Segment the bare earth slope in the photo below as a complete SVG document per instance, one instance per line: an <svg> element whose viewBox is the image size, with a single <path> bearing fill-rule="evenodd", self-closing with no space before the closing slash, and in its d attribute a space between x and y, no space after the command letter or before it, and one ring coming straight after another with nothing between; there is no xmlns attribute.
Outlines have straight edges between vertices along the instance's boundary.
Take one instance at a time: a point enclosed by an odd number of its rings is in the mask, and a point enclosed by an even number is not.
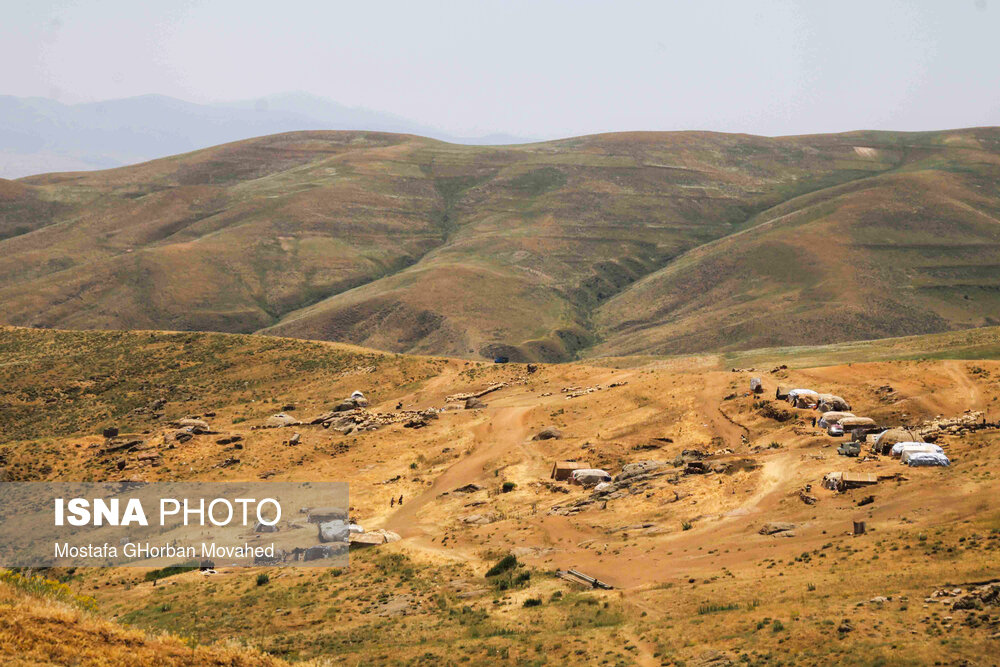
<svg viewBox="0 0 1000 667"><path fill-rule="evenodd" d="M1000 329L996 327L885 342L652 360L623 367L576 363L527 367L381 353L334 344L245 335L145 332L77 332L0 328L0 456L6 480L342 480L351 483L351 515L367 529L386 528L403 536L398 542L352 552L349 569L268 569L269 581L256 580L262 570L223 567L210 576L193 570L149 581L144 570L86 568L57 572L75 596L96 597L97 609L85 616L30 604L0 582L0 663L28 655L39 663L61 662L59 632L78 640L93 664L125 664L123 642L131 642L138 665L145 651L162 650L165 664L267 664L269 658L334 660L348 664L470 664L762 665L993 664L1000 635L1000 598L957 604L978 582L1000 579L999 428L944 430L935 435L953 463L947 468L907 468L891 457L838 457L838 440L811 426L815 412L772 400L776 385L812 387L848 398L855 412L891 427L983 410L994 424L1000 385ZM346 433L308 423L357 388L366 393L382 427ZM553 460L583 460L616 476L614 486L601 492L549 479ZM840 493L821 487L822 476L835 470L881 475L878 485ZM112 618L145 631L169 631L191 642L250 650L199 649L174 655L176 646L106 622ZM169 422L184 417L206 418L215 432L178 441ZM554 576L574 567L615 587L595 591ZM442 409L419 430L389 415ZM448 396L495 387L474 410ZM270 415L283 410L307 423L264 429ZM518 562L507 574L485 576L508 553ZM763 377L765 394L747 396L751 376ZM791 530L761 534L769 521L793 523ZM562 437L538 441L532 436L553 425ZM109 444L100 431L113 424L123 432ZM850 535L854 520L867 522L866 535ZM734 358L757 369L730 371Z"/></svg>
<svg viewBox="0 0 1000 667"><path fill-rule="evenodd" d="M517 359L565 360L580 356L732 349L942 331L1000 322L998 239L1000 131L988 128L934 133L868 133L776 138L700 133L624 133L509 147L464 147L411 136L356 132L309 132L269 136L104 172L53 174L0 183L0 319L8 324L77 328L151 328L253 332L351 342L388 350L477 357L501 354Z"/></svg>

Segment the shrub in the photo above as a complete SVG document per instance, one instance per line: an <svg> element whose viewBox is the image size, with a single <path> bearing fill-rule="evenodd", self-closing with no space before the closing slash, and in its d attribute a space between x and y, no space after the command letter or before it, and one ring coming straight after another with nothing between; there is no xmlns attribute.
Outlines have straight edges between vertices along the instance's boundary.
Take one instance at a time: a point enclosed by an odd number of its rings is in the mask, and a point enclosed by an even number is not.
<svg viewBox="0 0 1000 667"><path fill-rule="evenodd" d="M256 586L262 586L268 584L270 580L268 573L258 573L256 580Z"/></svg>
<svg viewBox="0 0 1000 667"><path fill-rule="evenodd" d="M507 481L502 484L501 491L503 493L507 493L513 490L517 485L513 482Z"/></svg>
<svg viewBox="0 0 1000 667"><path fill-rule="evenodd" d="M198 569L200 565L196 562L190 561L185 563L165 567L147 572L144 576L144 581L153 581Z"/></svg>
<svg viewBox="0 0 1000 667"><path fill-rule="evenodd" d="M486 576L490 577L498 575L517 567L519 563L514 555L509 554L505 556L496 564L487 571Z"/></svg>
<svg viewBox="0 0 1000 667"><path fill-rule="evenodd" d="M539 598L527 598L523 603L523 607L536 607L542 605L542 600Z"/></svg>

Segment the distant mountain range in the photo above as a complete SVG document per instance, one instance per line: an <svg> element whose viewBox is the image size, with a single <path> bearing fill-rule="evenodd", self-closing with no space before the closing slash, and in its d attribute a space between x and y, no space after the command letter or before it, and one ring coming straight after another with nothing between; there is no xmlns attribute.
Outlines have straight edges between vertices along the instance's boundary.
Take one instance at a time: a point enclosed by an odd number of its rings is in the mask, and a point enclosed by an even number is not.
<svg viewBox="0 0 1000 667"><path fill-rule="evenodd" d="M700 132L607 134L516 146L465 146L409 135L368 132L296 132L251 139L109 171L40 175L0 184L0 323L65 328L157 329L256 332L348 342L387 350L456 356L558 361L581 357L726 351L787 345L811 345L1000 325L1000 128L924 133L869 132L774 138Z"/></svg>
<svg viewBox="0 0 1000 667"><path fill-rule="evenodd" d="M501 134L472 138L461 138L392 114L345 106L324 98L302 93L272 95L255 100L220 104L198 104L160 95L149 95L91 103L68 105L49 99L0 96L0 177L9 179L47 172L101 169L136 163L238 140L291 131L312 130L368 130L422 135L452 142L476 145L522 143L528 139Z"/></svg>

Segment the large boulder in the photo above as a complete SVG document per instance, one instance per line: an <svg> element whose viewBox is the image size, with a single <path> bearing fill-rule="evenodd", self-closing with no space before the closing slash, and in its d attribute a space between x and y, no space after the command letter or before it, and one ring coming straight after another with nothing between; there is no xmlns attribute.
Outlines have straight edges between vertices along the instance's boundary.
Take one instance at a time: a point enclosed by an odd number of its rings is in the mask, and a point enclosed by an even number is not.
<svg viewBox="0 0 1000 667"><path fill-rule="evenodd" d="M786 532L794 530L795 526L794 524L786 522L779 522L775 521L766 523L764 525L760 530L759 533L765 535L772 535Z"/></svg>
<svg viewBox="0 0 1000 667"><path fill-rule="evenodd" d="M558 439L562 438L562 433L557 427L547 427L538 432L533 438L535 440L539 440Z"/></svg>
<svg viewBox="0 0 1000 667"><path fill-rule="evenodd" d="M676 456L673 462L673 467L681 467L690 462L695 461L699 461L709 455L708 453L700 450L690 450L686 449Z"/></svg>
<svg viewBox="0 0 1000 667"><path fill-rule="evenodd" d="M318 538L321 543L334 542L344 542L348 541L350 533L350 526L346 521L338 520L323 522L318 524Z"/></svg>
<svg viewBox="0 0 1000 667"><path fill-rule="evenodd" d="M179 443L183 443L188 441L193 438L193 433L188 429L179 429L172 434L172 438Z"/></svg>
<svg viewBox="0 0 1000 667"><path fill-rule="evenodd" d="M340 551L334 546L327 544L322 544L307 548L303 553L303 561L321 560L322 559L335 557Z"/></svg>
<svg viewBox="0 0 1000 667"><path fill-rule="evenodd" d="M616 481L626 480L636 476L644 474L663 467L667 465L666 461L647 460L626 464L622 469L621 473L616 477Z"/></svg>
<svg viewBox="0 0 1000 667"><path fill-rule="evenodd" d="M209 424L205 421L200 419L185 418L180 420L175 424L180 428L186 429L195 434L201 434L210 433L211 431Z"/></svg>
<svg viewBox="0 0 1000 667"><path fill-rule="evenodd" d="M270 416L265 422L265 426L270 427L284 427L302 424L299 420L294 417L283 412Z"/></svg>
<svg viewBox="0 0 1000 667"><path fill-rule="evenodd" d="M1000 606L1000 583L994 583L980 586L957 599L951 608L957 610L966 610L981 609L985 606Z"/></svg>

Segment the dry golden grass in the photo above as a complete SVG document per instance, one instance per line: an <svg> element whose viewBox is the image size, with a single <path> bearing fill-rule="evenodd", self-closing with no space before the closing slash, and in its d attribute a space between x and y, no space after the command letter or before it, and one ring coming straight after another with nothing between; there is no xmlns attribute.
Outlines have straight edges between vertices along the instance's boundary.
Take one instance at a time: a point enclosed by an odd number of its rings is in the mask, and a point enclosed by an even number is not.
<svg viewBox="0 0 1000 667"><path fill-rule="evenodd" d="M23 479L256 479L263 471L276 470L274 480L349 480L352 512L366 527L387 527L405 538L387 547L354 553L344 571L271 570L268 583L257 585L257 570L223 569L211 577L193 571L147 583L142 570L82 568L61 574L74 592L97 599L97 616L72 614L84 625L112 618L151 633L167 632L202 645L248 644L286 661L330 659L348 664L571 664L698 664L707 651L719 651L749 665L988 663L996 648L1000 610L953 611L926 599L935 589L994 578L1000 545L1000 505L996 496L1000 437L996 429L941 437L954 463L947 469L906 469L890 458L868 461L837 457L836 441L808 426L813 412L782 406L793 418L778 423L743 395L752 375L763 375L767 399L777 383L813 387L846 396L859 412L892 426L984 408L993 422L1000 389L1000 362L992 360L889 360L769 370L787 359L779 349L751 354L757 372L719 370L720 358L647 360L624 368L547 364L529 376L524 367L378 354L334 345L247 336L6 330L0 338L1 412L34 424L1 446L10 472ZM376 411L444 406L449 394L484 388L500 380L510 385L485 397L482 410L448 410L419 431L397 425L346 437L315 426L301 426L302 445L287 446L289 429L251 429L290 402L303 417L320 412L355 388L370 394ZM666 460L665 474L619 496L588 504L568 516L557 510L588 499L590 491L547 479L554 459L583 459L617 474L627 462ZM131 410L154 388L169 387L167 418L212 411L219 430L244 436L239 465L219 469L217 463L235 454L205 435L170 449L164 424ZM122 423L161 452L162 466L145 468L126 455L124 471L94 454L105 423ZM818 481L832 469L904 474L907 479L841 495L821 488ZM669 462L687 448L711 452L710 463L734 463L731 472L685 476ZM24 649L49 654L46 613L22 618ZM553 576L554 569L574 567L615 585L612 591L582 590ZM867 350L876 356L916 354L921 344L913 339ZM761 536L761 524L774 520L796 523L795 537ZM488 570L509 552L521 563L508 576L486 577ZM796 350L796 359L836 361L834 351ZM564 431L561 440L534 441L531 435L551 424ZM975 349L983 332L971 339L943 341L957 350ZM854 538L848 534L853 519L865 519L870 534ZM40 369L36 376L11 372L20 360ZM376 373L340 375L362 364L379 366ZM809 483L817 503L807 506L798 494ZM569 400L566 387L601 388ZM454 492L468 482L483 487L472 495ZM468 523L464 518L489 513L492 523ZM73 410L74 420L59 421L60 410ZM210 664L211 647L193 664ZM893 597L881 605L868 602L876 596ZM388 503L403 494L403 507Z"/></svg>
<svg viewBox="0 0 1000 667"><path fill-rule="evenodd" d="M1000 324L997 284L1000 151L997 129L983 128L937 133L867 133L775 138L705 133L623 133L512 147L455 146L416 137L362 132L305 132L263 137L110 171L37 176L4 185L0 200L0 295L3 323L71 328L184 329L237 332L268 331L281 335L339 341L402 352L556 361L596 355L655 354L836 342Z"/></svg>

